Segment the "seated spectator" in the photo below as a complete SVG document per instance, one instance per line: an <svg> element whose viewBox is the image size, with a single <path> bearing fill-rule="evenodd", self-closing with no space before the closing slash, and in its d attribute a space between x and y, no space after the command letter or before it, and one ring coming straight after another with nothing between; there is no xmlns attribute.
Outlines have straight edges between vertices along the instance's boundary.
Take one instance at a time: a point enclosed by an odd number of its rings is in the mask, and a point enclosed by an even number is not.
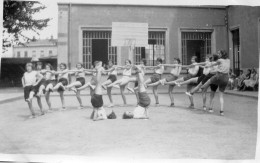
<svg viewBox="0 0 260 163"><path fill-rule="evenodd" d="M237 76L233 73L232 69L230 69L229 74L229 80L228 85L231 91L234 87L234 81L236 77Z"/></svg>
<svg viewBox="0 0 260 163"><path fill-rule="evenodd" d="M255 90L255 86L258 82L258 75L256 70L254 69L252 69L251 74L249 79L244 80L244 82L243 82L245 85L243 89L243 91L251 89L251 90Z"/></svg>
<svg viewBox="0 0 260 163"><path fill-rule="evenodd" d="M241 90L239 89L243 86L243 82L246 78L246 73L245 75L243 70L240 70L240 74L236 79L235 77L234 84L234 90Z"/></svg>

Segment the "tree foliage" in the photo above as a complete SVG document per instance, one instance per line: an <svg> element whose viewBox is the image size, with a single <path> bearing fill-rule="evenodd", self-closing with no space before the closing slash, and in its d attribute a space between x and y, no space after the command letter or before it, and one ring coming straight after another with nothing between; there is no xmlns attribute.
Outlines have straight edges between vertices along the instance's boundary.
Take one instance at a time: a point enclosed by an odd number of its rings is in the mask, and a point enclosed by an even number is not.
<svg viewBox="0 0 260 163"><path fill-rule="evenodd" d="M39 2L35 1L22 1L4 0L3 24L4 29L3 32L5 34L3 38L3 49L10 46L15 43L16 44L20 44L24 43L20 40L24 40L26 42L32 40L21 32L26 31L32 31L37 34L39 35L38 30L42 30L43 28L47 27L48 23L50 20L50 18L44 19L37 19L33 18L33 14L37 13L46 8L46 7ZM10 35L5 37L6 33ZM12 39L9 39L11 35Z"/></svg>

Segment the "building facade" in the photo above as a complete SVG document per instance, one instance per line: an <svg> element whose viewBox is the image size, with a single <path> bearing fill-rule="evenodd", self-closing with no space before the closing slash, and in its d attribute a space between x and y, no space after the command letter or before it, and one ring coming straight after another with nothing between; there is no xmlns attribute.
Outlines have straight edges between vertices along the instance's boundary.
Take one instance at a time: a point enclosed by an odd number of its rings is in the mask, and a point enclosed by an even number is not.
<svg viewBox="0 0 260 163"><path fill-rule="evenodd" d="M214 53L218 50L223 49L228 52L232 61L232 67L239 69L259 66L259 39L255 33L259 33L259 27L260 7L253 8L249 7L201 6L195 6L191 7L185 6L173 6L117 5L74 4L68 3L59 3L58 6L59 15L58 20L58 63L64 62L69 64L69 67L74 67L77 62L82 62L86 68L90 68L93 61L98 60L107 61L109 58L119 65L123 65L125 59L130 59L133 63L138 64L141 59L146 59L151 65L153 58L161 57L165 63L172 63L174 58L180 58L183 64L189 64L191 56L196 55L200 61L203 61L206 55ZM148 46L144 47L134 47L133 55L130 55L129 47L115 47L111 46L111 42L112 22L123 22L148 23ZM237 40L237 33L239 33L239 43ZM250 57L250 63L245 59ZM239 63L236 58L239 54ZM250 28L245 27L250 24Z"/></svg>
<svg viewBox="0 0 260 163"><path fill-rule="evenodd" d="M17 45L13 46L13 57L16 58L57 58L58 55L57 50L57 39L50 38L52 39L44 39L32 41L23 45Z"/></svg>

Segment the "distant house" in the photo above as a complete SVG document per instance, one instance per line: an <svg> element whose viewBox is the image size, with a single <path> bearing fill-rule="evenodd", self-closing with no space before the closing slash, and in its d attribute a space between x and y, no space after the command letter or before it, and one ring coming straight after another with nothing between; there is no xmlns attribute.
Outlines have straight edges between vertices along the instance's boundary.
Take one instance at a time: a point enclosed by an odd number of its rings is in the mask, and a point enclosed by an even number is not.
<svg viewBox="0 0 260 163"><path fill-rule="evenodd" d="M43 39L32 41L24 45L17 45L13 46L13 58L37 58L42 59L53 58L57 58L57 39L53 39L53 37L50 38L52 39Z"/></svg>

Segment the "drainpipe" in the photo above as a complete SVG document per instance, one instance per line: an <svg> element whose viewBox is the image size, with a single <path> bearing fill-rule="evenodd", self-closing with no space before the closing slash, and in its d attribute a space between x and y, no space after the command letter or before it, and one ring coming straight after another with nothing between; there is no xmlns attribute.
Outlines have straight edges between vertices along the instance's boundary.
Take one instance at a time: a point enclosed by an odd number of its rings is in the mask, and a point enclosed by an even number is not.
<svg viewBox="0 0 260 163"><path fill-rule="evenodd" d="M69 8L68 23L68 68L71 69L71 3L69 3Z"/></svg>
<svg viewBox="0 0 260 163"><path fill-rule="evenodd" d="M71 3L69 3L69 11L68 15L69 13L68 18L68 69L71 69L71 59L72 61L71 56ZM69 82L71 82L71 77L69 74Z"/></svg>
<svg viewBox="0 0 260 163"><path fill-rule="evenodd" d="M227 50L228 56L230 56L229 51L230 51L229 44L229 17L228 10L229 6L227 6L226 9L226 16L227 20L226 27L227 37L226 35L227 39Z"/></svg>

